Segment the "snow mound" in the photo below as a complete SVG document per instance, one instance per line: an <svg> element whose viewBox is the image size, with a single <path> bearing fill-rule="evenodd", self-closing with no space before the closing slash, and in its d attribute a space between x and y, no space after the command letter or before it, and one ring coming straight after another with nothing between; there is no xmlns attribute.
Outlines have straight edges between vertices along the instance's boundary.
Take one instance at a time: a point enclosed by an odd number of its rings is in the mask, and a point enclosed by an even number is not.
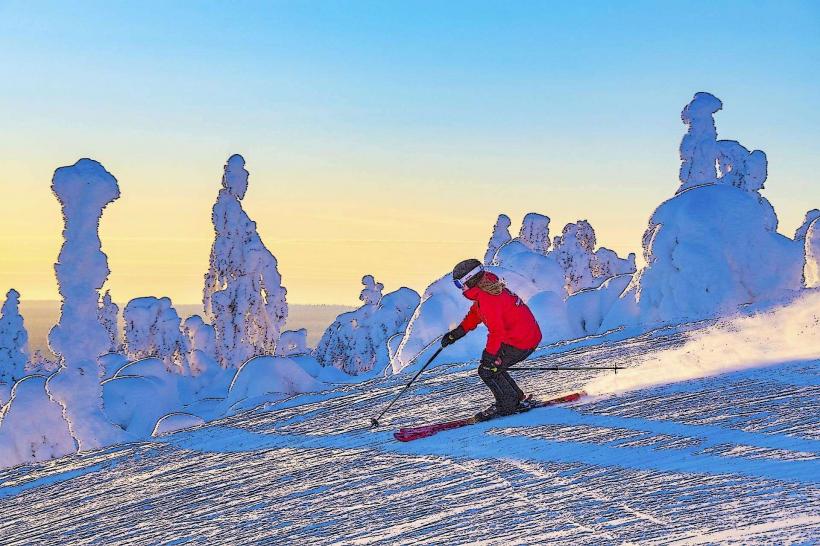
<svg viewBox="0 0 820 546"><path fill-rule="evenodd" d="M145 438L150 436L158 419L164 415L175 411L182 406L184 399L180 394L180 377L167 372L163 362L155 358L147 358L127 365L120 369L113 378L102 382L104 408L105 414L110 422L116 424L135 438Z"/></svg>
<svg viewBox="0 0 820 546"><path fill-rule="evenodd" d="M562 296L566 295L564 284L564 271L553 255L546 255L532 249L521 241L514 239L500 248L495 257L493 263L506 271L513 272L527 279L531 286L526 288L524 293L515 292L525 300L536 292L550 291ZM505 281L507 277L500 275Z"/></svg>
<svg viewBox="0 0 820 546"><path fill-rule="evenodd" d="M576 338L594 334L600 332L603 321L620 296L632 280L632 274L623 274L608 278L600 287L580 291L570 296L567 300L567 321L571 326L571 335L560 339Z"/></svg>
<svg viewBox="0 0 820 546"><path fill-rule="evenodd" d="M104 380L113 377L121 368L129 363L129 361L127 357L119 353L108 353L98 358L98 362L102 369L102 379Z"/></svg>
<svg viewBox="0 0 820 546"><path fill-rule="evenodd" d="M307 330L303 328L298 330L289 330L282 333L276 347L276 351L274 356L291 356L310 353L310 350L307 345Z"/></svg>
<svg viewBox="0 0 820 546"><path fill-rule="evenodd" d="M237 370L229 389L226 401L229 406L234 406L241 402L247 407L271 400L275 400L299 393L321 391L326 385L306 372L299 364L297 360L286 357L273 357L266 356L251 358Z"/></svg>
<svg viewBox="0 0 820 546"><path fill-rule="evenodd" d="M166 415L158 420L151 434L152 437L158 437L205 424L205 420L198 416L187 413L178 412Z"/></svg>
<svg viewBox="0 0 820 546"><path fill-rule="evenodd" d="M390 355L387 344L387 339L398 333L405 331L413 313L420 301L420 297L414 290L404 287L381 297L382 284L375 282L372 276L368 275L361 280L364 286L360 298L365 304L354 311L341 314L326 330L313 353L315 358L325 366L333 366L351 375L357 375L384 368L388 364Z"/></svg>
<svg viewBox="0 0 820 546"><path fill-rule="evenodd" d="M644 253L647 264L635 278L604 321L603 328L611 328L619 325L676 323L734 313L740 305L779 301L801 287L802 254L800 245L776 232L777 220L774 210L766 199L753 192L747 192L731 186L707 185L684 191L659 206L653 215L644 237Z"/></svg>
<svg viewBox="0 0 820 546"><path fill-rule="evenodd" d="M0 408L0 468L60 457L75 452L77 448L59 404L49 398L45 390L46 377L39 375L29 375L16 383L12 390L10 400Z"/></svg>
<svg viewBox="0 0 820 546"><path fill-rule="evenodd" d="M599 377L584 387L589 394L609 394L725 373L743 369L796 361L820 359L820 291L807 291L789 305L751 315L724 319L715 325L690 334L691 338L681 347L647 354L638 357L638 364L618 373Z"/></svg>

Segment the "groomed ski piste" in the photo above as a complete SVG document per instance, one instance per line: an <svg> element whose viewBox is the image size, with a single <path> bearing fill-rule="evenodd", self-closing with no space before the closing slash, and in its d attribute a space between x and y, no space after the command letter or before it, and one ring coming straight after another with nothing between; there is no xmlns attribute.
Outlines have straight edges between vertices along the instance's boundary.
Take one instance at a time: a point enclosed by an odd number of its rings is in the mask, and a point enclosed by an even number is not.
<svg viewBox="0 0 820 546"><path fill-rule="evenodd" d="M373 430L368 421L409 379L408 373L292 398L149 441L122 445L0 471L0 544L582 544L814 544L820 541L820 337L820 293L812 292L781 308L747 316L659 329L633 337L624 331L544 348L532 360L562 366L619 365L620 371L518 372L521 385L542 397L585 388L591 395L577 402L481 423L404 444L391 436L397 428L466 416L487 403L488 394L475 373L475 362L437 366L425 373Z"/></svg>

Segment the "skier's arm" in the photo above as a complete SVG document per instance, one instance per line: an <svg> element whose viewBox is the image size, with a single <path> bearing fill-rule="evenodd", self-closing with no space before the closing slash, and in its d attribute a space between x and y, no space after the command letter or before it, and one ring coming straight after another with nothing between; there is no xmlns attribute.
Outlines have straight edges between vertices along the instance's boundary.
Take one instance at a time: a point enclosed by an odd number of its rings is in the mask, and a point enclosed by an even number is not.
<svg viewBox="0 0 820 546"><path fill-rule="evenodd" d="M462 321L460 326L464 331L465 333L474 330L478 324L482 322L481 317L478 310L478 302L474 302L471 307L468 313Z"/></svg>

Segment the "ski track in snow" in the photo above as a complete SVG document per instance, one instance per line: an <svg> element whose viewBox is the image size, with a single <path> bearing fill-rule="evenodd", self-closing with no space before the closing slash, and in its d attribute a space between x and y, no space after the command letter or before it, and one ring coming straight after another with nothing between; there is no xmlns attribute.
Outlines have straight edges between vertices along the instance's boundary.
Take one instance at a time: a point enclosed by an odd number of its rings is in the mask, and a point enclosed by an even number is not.
<svg viewBox="0 0 820 546"><path fill-rule="evenodd" d="M434 368L383 419L384 427L370 431L368 421L403 385L407 376L378 380L325 393L304 395L149 442L127 444L24 467L0 470L0 544L316 544L588 544L815 543L820 541L820 411L820 361L799 361L578 402L450 431L406 444L393 440L392 432L401 426L464 416L487 403L489 397L471 367L457 365ZM549 356L550 365L575 366L614 363L627 367L636 356L683 343L687 334L648 335ZM544 396L578 389L603 372L518 372L523 387Z"/></svg>

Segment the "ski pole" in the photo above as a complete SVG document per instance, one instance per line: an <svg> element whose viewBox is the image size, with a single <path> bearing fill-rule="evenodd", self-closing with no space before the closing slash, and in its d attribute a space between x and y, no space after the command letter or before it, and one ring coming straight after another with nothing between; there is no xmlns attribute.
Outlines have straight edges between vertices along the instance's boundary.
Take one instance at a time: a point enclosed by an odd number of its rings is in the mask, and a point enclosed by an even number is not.
<svg viewBox="0 0 820 546"><path fill-rule="evenodd" d="M534 370L557 371L571 371L594 370L614 370L617 375L617 369L623 369L616 366L608 366L604 367L517 367L503 368L507 371L522 370Z"/></svg>
<svg viewBox="0 0 820 546"><path fill-rule="evenodd" d="M378 418L379 420L420 375L433 361L437 357L444 347L438 349L424 365L398 394L376 418L371 418L371 426L375 427L379 426Z"/></svg>

